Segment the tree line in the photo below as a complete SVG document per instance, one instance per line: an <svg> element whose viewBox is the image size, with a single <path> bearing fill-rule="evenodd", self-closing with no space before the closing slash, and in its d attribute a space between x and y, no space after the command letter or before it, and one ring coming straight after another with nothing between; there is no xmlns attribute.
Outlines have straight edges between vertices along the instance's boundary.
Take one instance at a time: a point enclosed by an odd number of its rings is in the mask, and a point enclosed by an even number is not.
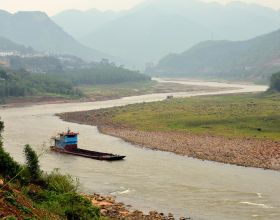
<svg viewBox="0 0 280 220"><path fill-rule="evenodd" d="M82 85L115 84L125 82L147 81L152 79L151 78L138 72L129 70L111 65L98 64L89 68L68 70L66 71L46 73L31 73L23 69L16 70L0 69L0 98L11 97L19 97L36 95L55 94L74 96L79 97L83 95L81 91L75 87Z"/></svg>

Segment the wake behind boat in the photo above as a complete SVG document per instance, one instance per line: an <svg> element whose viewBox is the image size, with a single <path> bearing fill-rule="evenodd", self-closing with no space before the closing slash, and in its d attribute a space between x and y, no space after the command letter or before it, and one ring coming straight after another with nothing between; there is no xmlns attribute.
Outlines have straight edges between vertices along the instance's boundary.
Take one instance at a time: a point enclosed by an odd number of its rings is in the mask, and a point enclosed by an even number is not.
<svg viewBox="0 0 280 220"><path fill-rule="evenodd" d="M99 160L112 161L121 160L125 158L126 156L117 155L108 153L105 153L87 150L78 148L78 137L79 133L71 132L69 129L67 132L63 132L58 134L58 136L54 138L54 146L51 146L50 149L55 152L77 156L94 159Z"/></svg>

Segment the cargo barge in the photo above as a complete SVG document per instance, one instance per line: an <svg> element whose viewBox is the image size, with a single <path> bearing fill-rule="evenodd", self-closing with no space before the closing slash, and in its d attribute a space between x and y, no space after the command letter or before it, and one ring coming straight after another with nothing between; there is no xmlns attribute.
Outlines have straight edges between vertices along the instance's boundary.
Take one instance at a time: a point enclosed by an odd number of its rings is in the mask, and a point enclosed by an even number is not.
<svg viewBox="0 0 280 220"><path fill-rule="evenodd" d="M98 160L112 161L123 160L126 156L117 155L108 153L105 153L87 150L78 148L78 137L79 133L72 132L69 130L66 132L59 133L57 137L53 138L54 140L54 146L50 147L51 151L53 151L59 153L88 158Z"/></svg>

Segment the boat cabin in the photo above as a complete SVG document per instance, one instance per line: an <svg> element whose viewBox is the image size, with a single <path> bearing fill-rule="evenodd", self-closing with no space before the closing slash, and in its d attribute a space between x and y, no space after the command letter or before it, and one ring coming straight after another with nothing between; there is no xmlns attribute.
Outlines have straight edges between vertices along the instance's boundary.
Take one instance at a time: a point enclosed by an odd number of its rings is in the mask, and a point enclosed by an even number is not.
<svg viewBox="0 0 280 220"><path fill-rule="evenodd" d="M66 132L60 133L59 132L58 137L55 138L55 147L61 149L71 151L76 150L78 147L78 137L79 133L74 133L69 130Z"/></svg>

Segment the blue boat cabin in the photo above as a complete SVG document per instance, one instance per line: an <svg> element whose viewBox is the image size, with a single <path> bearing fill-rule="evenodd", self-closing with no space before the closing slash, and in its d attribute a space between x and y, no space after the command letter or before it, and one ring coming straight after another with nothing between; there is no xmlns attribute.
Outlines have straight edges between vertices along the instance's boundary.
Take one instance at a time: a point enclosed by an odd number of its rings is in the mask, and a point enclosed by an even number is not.
<svg viewBox="0 0 280 220"><path fill-rule="evenodd" d="M55 147L66 150L70 151L72 150L76 150L78 146L78 133L71 132L69 129L67 132L60 133L58 137L55 138Z"/></svg>

